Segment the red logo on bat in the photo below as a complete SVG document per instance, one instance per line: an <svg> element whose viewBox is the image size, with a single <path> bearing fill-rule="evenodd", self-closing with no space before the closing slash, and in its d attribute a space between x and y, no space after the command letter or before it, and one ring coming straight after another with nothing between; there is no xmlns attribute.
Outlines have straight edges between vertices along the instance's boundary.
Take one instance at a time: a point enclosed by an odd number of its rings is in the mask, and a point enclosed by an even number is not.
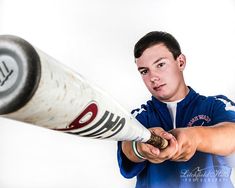
<svg viewBox="0 0 235 188"><path fill-rule="evenodd" d="M90 103L92 104L89 104L75 120L73 120L68 127L59 129L56 129L54 130L67 131L81 128L91 123L95 118L97 114L98 110L98 108L96 104L94 103Z"/></svg>
<svg viewBox="0 0 235 188"><path fill-rule="evenodd" d="M104 138L109 138L115 135L122 130L126 122L125 118L121 118L120 116L116 116L112 113L106 110L103 115L103 116L99 117L98 121L94 124L85 129L81 130L79 129L89 124L90 125L97 116L98 111L98 107L96 103L92 101L79 115L68 127L60 129L56 129L54 130L65 131L70 131L68 132L68 133L80 135L87 137ZM71 130L75 130L72 132L70 132Z"/></svg>

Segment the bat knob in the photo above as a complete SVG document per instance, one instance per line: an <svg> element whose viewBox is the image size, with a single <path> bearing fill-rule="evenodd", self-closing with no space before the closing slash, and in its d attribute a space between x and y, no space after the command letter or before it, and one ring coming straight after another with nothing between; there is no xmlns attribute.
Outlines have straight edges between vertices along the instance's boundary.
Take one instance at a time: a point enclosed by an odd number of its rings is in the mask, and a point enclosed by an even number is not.
<svg viewBox="0 0 235 188"><path fill-rule="evenodd" d="M18 37L10 35L0 35L0 115L10 113L15 111L25 105L33 95L38 85L40 78L41 72L40 59L35 49L26 41Z"/></svg>
<svg viewBox="0 0 235 188"><path fill-rule="evenodd" d="M153 145L153 146L158 148L161 149L165 149L168 145L168 141L165 139L159 136L154 134L155 133L151 133L151 137L146 143Z"/></svg>

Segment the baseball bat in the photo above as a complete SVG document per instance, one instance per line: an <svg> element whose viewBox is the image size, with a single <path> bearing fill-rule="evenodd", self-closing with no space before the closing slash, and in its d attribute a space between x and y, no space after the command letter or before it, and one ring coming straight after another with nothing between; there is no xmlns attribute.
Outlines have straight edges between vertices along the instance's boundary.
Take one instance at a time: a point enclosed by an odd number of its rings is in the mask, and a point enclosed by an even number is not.
<svg viewBox="0 0 235 188"><path fill-rule="evenodd" d="M168 141L152 133L142 125L127 111L104 91L86 79L81 75L71 70L51 57L30 44L30 43L19 37L10 35L0 35L0 116L32 124L50 129L64 132L80 136L101 139L108 139L118 141L138 141L148 143L163 150L168 145Z"/></svg>

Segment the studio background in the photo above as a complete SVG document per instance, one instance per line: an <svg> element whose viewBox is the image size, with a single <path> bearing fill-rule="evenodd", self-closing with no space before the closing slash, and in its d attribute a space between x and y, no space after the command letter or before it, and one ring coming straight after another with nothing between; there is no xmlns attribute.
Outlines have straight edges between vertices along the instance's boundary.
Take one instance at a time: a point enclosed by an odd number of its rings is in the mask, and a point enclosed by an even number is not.
<svg viewBox="0 0 235 188"><path fill-rule="evenodd" d="M150 95L144 85L134 63L133 52L133 46L138 39L148 32L154 30L160 30L172 33L178 40L187 59L187 63L185 73L186 83L202 94L207 95L223 94L235 101L235 76L234 72L235 56L234 50L235 38L235 0L229 0L129 0L56 0L0 0L0 34L13 34L21 37L67 66L84 76L104 89L128 110L138 107L147 100L150 99ZM127 180L120 175L116 158L116 142L111 141L95 140L73 136L1 118L0 123L0 187L5 188L89 188L100 187L125 188L134 187L135 179Z"/></svg>

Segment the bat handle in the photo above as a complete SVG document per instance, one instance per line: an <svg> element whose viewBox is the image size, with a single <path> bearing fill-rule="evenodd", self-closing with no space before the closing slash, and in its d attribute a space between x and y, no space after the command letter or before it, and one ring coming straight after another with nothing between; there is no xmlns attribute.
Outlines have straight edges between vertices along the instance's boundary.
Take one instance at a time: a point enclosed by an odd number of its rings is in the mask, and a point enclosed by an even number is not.
<svg viewBox="0 0 235 188"><path fill-rule="evenodd" d="M151 132L151 136L150 138L146 143L153 145L153 146L158 148L161 149L165 149L168 145L168 141L165 139Z"/></svg>

